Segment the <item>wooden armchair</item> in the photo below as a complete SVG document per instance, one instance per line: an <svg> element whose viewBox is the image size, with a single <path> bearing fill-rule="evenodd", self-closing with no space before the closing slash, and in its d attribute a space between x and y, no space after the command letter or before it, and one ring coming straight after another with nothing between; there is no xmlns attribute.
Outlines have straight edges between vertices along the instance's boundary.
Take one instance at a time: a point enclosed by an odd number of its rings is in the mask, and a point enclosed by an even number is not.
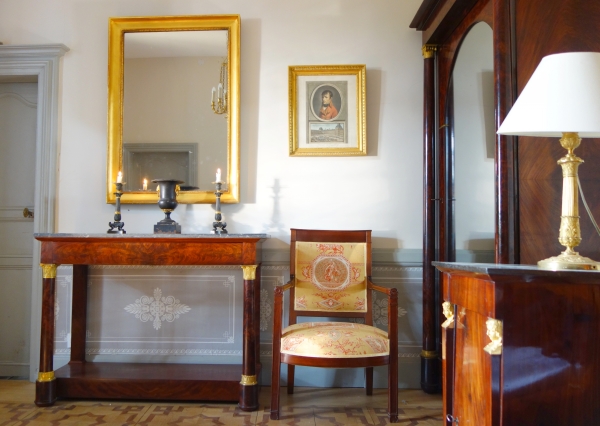
<svg viewBox="0 0 600 426"><path fill-rule="evenodd" d="M398 422L398 353L397 322L398 302L397 290L377 286L371 282L371 231L337 231L292 229L290 251L290 281L286 284L275 288L271 412L270 419L279 420L280 380L281 363L288 364L287 394L293 394L295 365L332 368L365 368L367 395L372 395L373 385L373 366L388 365L388 414L391 422ZM372 290L388 295L388 333L373 326L372 300ZM363 318L364 324L353 322L297 322L298 316L342 318ZM282 330L283 296L286 290L290 290L289 317L289 326Z"/></svg>

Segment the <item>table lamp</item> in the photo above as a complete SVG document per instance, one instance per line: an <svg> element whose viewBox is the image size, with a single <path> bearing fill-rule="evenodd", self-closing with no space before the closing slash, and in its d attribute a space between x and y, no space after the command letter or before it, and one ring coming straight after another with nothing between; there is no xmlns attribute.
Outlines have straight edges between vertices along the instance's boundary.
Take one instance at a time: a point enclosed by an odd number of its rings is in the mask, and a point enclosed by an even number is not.
<svg viewBox="0 0 600 426"><path fill-rule="evenodd" d="M538 266L544 269L558 270L563 269L600 269L600 263L580 255L573 250L581 241L578 201L578 184L577 169L583 161L572 152L579 146L582 137L600 137L600 52L571 52L550 55L543 58L497 132L502 135L549 137L560 137L561 146L567 150L567 154L558 161L563 173L562 213L558 241L567 248L561 254L538 262Z"/></svg>

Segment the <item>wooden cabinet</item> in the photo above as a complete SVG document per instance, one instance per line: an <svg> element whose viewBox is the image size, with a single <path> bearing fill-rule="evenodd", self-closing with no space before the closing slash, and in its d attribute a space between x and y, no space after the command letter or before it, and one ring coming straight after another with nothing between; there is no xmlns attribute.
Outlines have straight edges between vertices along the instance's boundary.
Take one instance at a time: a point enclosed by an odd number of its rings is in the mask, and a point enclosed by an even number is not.
<svg viewBox="0 0 600 426"><path fill-rule="evenodd" d="M442 327L442 357L445 425L502 426L526 425L531 426L586 426L600 424L600 273L585 271L545 271L533 266L434 262L435 266L442 272L444 311L448 317Z"/></svg>
<svg viewBox="0 0 600 426"><path fill-rule="evenodd" d="M268 236L264 234L201 234L197 235L183 234L121 235L117 234L35 234L35 238L41 241L41 259L43 271L43 289L40 364L36 387L36 406L53 405L57 398L125 399L238 401L242 411L253 411L258 408L259 342L260 280L261 244ZM85 362L87 288L87 265L240 265L243 270L243 357L242 365L200 364L161 364ZM72 342L70 363L54 371L53 364L55 326L54 319L56 267L61 264L73 264Z"/></svg>
<svg viewBox="0 0 600 426"><path fill-rule="evenodd" d="M597 29L600 16L600 2L576 0L424 0L409 26L422 32L424 67L424 102L423 139L424 150L423 245L423 314L422 388L432 393L438 390L439 315L440 308L437 302L441 293L431 261L456 261L454 250L454 147L460 145L461 140L454 140L454 112L450 107L453 94L452 69L464 37L476 22L486 21L494 31L495 125L500 125L543 57L550 54L574 51L600 51L600 40ZM495 261L501 263L533 263L557 254L563 249L557 239L559 226L562 188L562 173L556 161L565 154L556 138L498 136L495 147L496 203ZM600 167L594 167L600 160L600 139L584 139L577 153L585 161L578 173L589 205L594 209L600 204ZM600 259L600 239L591 221L581 220L581 233L584 237L577 251L593 259Z"/></svg>

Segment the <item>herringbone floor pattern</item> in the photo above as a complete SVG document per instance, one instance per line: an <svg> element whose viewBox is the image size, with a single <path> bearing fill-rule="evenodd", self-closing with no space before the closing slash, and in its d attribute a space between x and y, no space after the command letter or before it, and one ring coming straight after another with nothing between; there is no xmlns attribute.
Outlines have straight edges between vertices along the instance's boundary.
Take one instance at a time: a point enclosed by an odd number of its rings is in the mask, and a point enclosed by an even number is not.
<svg viewBox="0 0 600 426"><path fill-rule="evenodd" d="M217 403L195 403L124 401L59 400L53 407L36 407L34 403L35 384L21 380L0 380L0 426L47 425L65 426L70 425L84 426L93 425L312 425L387 425L386 406L386 389L375 389L373 397L364 396L364 389L348 388L337 389L319 388L297 388L294 395L288 396L283 387L281 399L281 420L275 421L269 420L270 387L262 387L260 394L260 409L255 412L244 412L238 409L235 404ZM428 395L418 390L400 390L399 402L400 408L400 425L442 425L442 404L440 395Z"/></svg>

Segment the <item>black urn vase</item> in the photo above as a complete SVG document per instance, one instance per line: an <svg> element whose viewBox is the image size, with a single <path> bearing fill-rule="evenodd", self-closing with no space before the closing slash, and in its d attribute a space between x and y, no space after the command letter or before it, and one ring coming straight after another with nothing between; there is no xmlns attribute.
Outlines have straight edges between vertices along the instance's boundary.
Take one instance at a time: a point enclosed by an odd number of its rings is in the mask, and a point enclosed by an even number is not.
<svg viewBox="0 0 600 426"><path fill-rule="evenodd" d="M165 218L154 225L154 233L170 233L181 234L181 226L174 220L170 216L178 204L177 199L177 194L179 191L179 184L184 183L184 181L172 179L155 179L151 181L158 184L158 206L165 214Z"/></svg>

